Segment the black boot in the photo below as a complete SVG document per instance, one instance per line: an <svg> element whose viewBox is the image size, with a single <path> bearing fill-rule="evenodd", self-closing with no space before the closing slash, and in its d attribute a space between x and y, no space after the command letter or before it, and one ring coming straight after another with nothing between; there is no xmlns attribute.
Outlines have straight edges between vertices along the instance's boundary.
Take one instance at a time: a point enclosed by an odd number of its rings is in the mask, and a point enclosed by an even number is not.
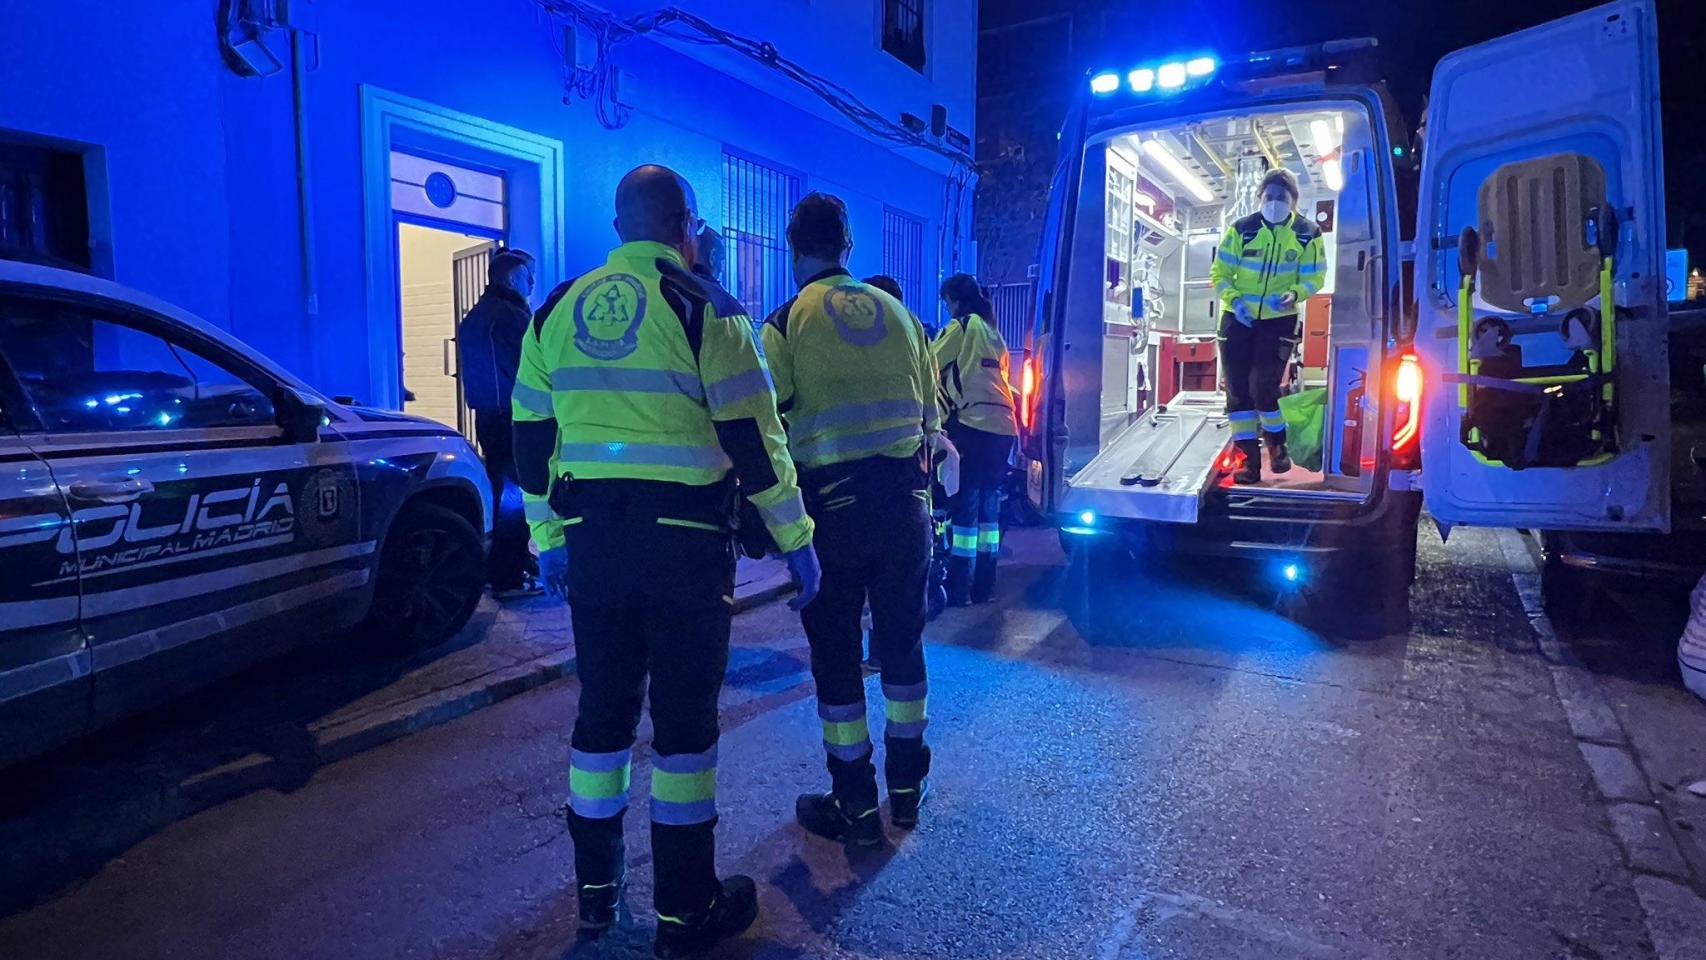
<svg viewBox="0 0 1706 960"><path fill-rule="evenodd" d="M1289 457L1287 443L1283 440L1268 442L1269 464L1272 474L1279 475L1287 473L1293 468L1293 462Z"/></svg>
<svg viewBox="0 0 1706 960"><path fill-rule="evenodd" d="M1234 483L1238 485L1258 485L1261 481L1261 443L1256 440L1237 440L1234 445L1242 456L1243 464L1233 475Z"/></svg>
<svg viewBox="0 0 1706 960"><path fill-rule="evenodd" d="M916 828L919 820L919 809L929 793L929 781L924 779L915 787L907 788L891 787L889 792L891 809L891 820L895 827L908 830Z"/></svg>
<svg viewBox="0 0 1706 960"><path fill-rule="evenodd" d="M806 794L799 797L796 803L796 818L800 825L812 834L844 844L849 848L873 847L881 843L883 838L878 811L874 808L859 815L853 815L846 811L833 794Z"/></svg>
<svg viewBox="0 0 1706 960"><path fill-rule="evenodd" d="M611 926L622 923L629 916L625 902L623 881L619 878L616 882L597 886L580 886L577 890L578 906L578 931L580 939L591 940L599 939Z"/></svg>
<svg viewBox="0 0 1706 960"><path fill-rule="evenodd" d="M654 957L663 960L702 956L723 940L739 935L751 927L757 916L756 888L752 878L738 875L723 880L718 896L707 910L680 917L660 917L654 948Z"/></svg>

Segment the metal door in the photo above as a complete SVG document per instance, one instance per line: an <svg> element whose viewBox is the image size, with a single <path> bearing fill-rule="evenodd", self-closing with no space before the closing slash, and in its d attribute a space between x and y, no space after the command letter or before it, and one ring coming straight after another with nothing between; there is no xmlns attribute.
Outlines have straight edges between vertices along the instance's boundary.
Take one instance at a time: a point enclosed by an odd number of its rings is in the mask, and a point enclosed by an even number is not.
<svg viewBox="0 0 1706 960"><path fill-rule="evenodd" d="M490 262L499 244L493 241L488 241L455 253L452 262L452 287L456 327L478 301L487 284ZM443 351L446 375L456 379L457 409L457 429L472 443L476 441L474 416L465 399L460 373L459 351L453 338L444 342Z"/></svg>

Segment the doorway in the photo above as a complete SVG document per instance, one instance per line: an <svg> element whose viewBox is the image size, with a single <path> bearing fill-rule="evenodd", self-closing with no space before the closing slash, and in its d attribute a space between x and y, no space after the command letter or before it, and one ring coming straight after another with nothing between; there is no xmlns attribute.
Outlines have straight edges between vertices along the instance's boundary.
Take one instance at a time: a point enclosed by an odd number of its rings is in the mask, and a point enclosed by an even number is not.
<svg viewBox="0 0 1706 960"><path fill-rule="evenodd" d="M398 292L404 410L455 427L471 438L473 422L463 403L457 364L456 327L485 284L485 264L498 244L490 239L449 229L401 221L397 222ZM475 273L480 285L467 290Z"/></svg>

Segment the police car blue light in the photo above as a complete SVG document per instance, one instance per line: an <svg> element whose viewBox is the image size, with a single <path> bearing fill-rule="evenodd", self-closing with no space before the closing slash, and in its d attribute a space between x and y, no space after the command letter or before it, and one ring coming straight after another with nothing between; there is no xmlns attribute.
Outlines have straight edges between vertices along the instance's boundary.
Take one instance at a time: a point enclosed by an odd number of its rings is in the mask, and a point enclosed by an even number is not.
<svg viewBox="0 0 1706 960"><path fill-rule="evenodd" d="M1162 65L1157 72L1157 82L1162 90L1176 90L1184 86L1188 76L1187 67L1183 62L1173 62Z"/></svg>
<svg viewBox="0 0 1706 960"><path fill-rule="evenodd" d="M1154 88L1156 80L1155 70L1150 68L1140 68L1132 71L1128 76L1128 82L1133 93L1148 93Z"/></svg>
<svg viewBox="0 0 1706 960"><path fill-rule="evenodd" d="M1218 65L1214 58L1205 56L1191 59L1185 63L1185 69L1188 76L1194 78L1200 78L1208 76L1214 73Z"/></svg>
<svg viewBox="0 0 1706 960"><path fill-rule="evenodd" d="M1092 93L1102 96L1110 95L1119 89L1120 79L1116 73L1104 72L1092 77L1090 83Z"/></svg>
<svg viewBox="0 0 1706 960"><path fill-rule="evenodd" d="M1094 527L1098 516L1092 511L1087 510L1080 513L1078 517L1081 524L1086 527Z"/></svg>

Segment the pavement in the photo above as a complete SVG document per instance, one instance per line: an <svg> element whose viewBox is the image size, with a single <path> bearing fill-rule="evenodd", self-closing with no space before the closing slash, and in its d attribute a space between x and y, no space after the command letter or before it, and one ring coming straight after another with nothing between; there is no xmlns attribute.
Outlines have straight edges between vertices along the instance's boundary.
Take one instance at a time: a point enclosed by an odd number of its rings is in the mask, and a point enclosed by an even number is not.
<svg viewBox="0 0 1706 960"><path fill-rule="evenodd" d="M799 619L779 603L742 612L722 704L720 866L758 878L763 915L754 932L721 954L728 957L1273 958L1706 958L1706 889L1692 824L1706 819L1686 785L1706 777L1706 704L1678 692L1663 670L1666 618L1639 596L1595 624L1554 626L1534 601L1533 562L1514 533L1462 530L1445 546L1428 532L1409 631L1361 641L1272 613L1270 599L1225 589L1237 572L1217 564L1132 572L1112 587L1062 559L1048 530L1018 533L997 604L949 612L929 628L934 792L920 827L862 858L806 836L790 821L793 795L825 783ZM0 957L535 958L647 956L648 923L626 928L597 949L576 944L568 843L559 814L578 683L569 673L532 690L153 825L107 856L36 876L35 895L0 920ZM242 747L183 736L184 727L219 733L242 723L191 708L83 752L84 784L128 779L149 751L215 758ZM33 829L69 848L82 824L68 781L47 779L29 805ZM651 878L644 817L629 817L632 906L649 917ZM634 792L644 796L650 765L637 759Z"/></svg>

